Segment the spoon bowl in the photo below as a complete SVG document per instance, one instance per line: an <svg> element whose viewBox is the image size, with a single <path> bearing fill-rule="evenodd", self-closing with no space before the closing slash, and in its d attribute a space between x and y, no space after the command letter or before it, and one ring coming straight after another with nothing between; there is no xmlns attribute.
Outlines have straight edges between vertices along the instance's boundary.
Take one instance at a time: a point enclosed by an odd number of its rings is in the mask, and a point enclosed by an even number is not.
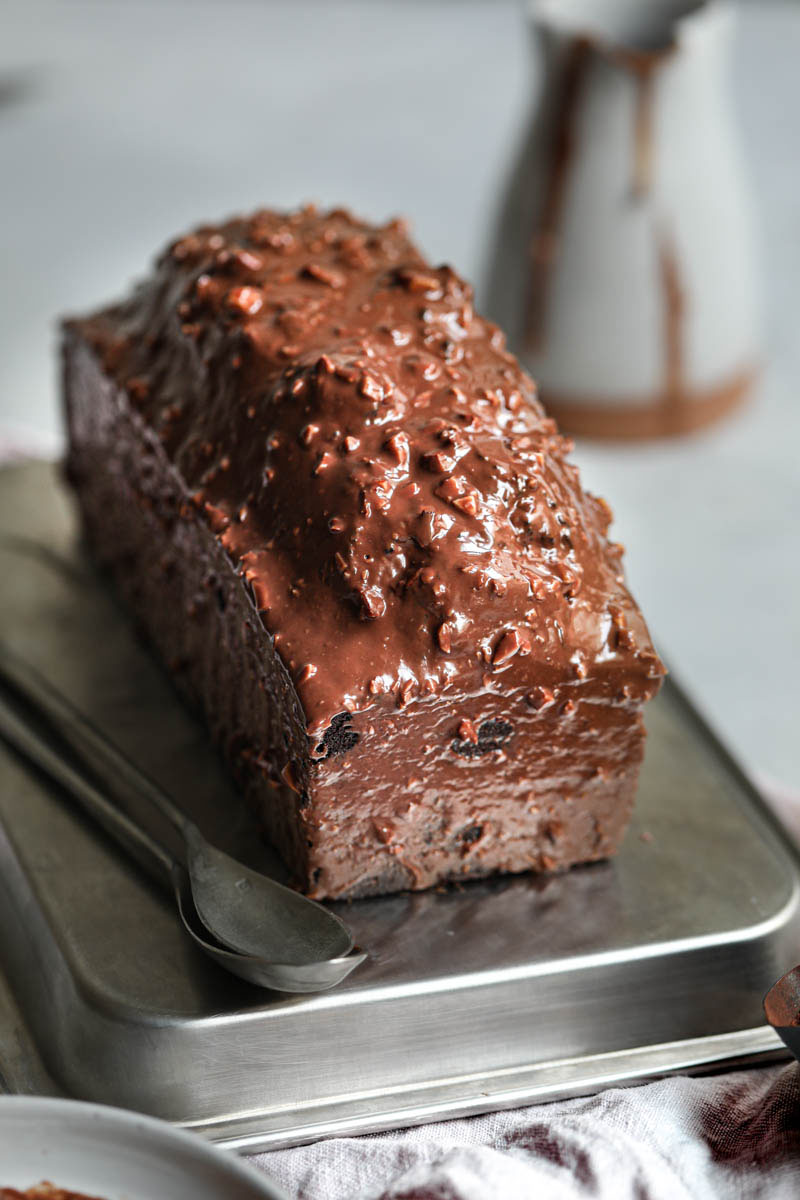
<svg viewBox="0 0 800 1200"><path fill-rule="evenodd" d="M310 993L327 990L342 982L368 956L357 948L349 953L319 961L277 962L231 950L216 942L203 924L195 907L191 883L187 871L176 863L173 869L173 883L178 910L183 927L201 951L225 970L259 987L290 993Z"/></svg>
<svg viewBox="0 0 800 1200"><path fill-rule="evenodd" d="M188 878L194 908L207 931L223 946L240 954L298 967L346 957L353 948L352 935L343 922L329 910L323 909L326 919L322 919L320 906L261 873L247 867L207 841L193 824L187 822L184 829Z"/></svg>

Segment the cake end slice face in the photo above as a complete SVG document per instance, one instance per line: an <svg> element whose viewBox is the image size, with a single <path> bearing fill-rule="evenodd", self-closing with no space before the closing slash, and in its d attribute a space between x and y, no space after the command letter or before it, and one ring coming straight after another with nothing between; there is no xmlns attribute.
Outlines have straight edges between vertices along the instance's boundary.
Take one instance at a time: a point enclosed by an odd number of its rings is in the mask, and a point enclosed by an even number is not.
<svg viewBox="0 0 800 1200"><path fill-rule="evenodd" d="M398 222L372 227L339 210L325 214L306 209L287 214L266 211L192 233L166 249L152 274L127 301L65 326L65 392L69 438L68 467L91 543L186 696L196 704L299 886L319 898L369 895L503 872L558 869L614 853L629 821L644 744L643 708L664 675L640 612L625 586L620 547L608 540L609 508L583 490L566 442L538 403L534 384L506 350L501 332L473 312L471 289L448 267L430 267Z"/></svg>

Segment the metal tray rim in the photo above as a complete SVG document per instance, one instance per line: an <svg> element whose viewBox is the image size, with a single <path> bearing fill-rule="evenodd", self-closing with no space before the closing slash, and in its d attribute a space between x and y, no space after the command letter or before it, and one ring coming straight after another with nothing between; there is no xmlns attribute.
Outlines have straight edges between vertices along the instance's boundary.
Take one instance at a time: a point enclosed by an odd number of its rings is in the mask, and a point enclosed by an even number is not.
<svg viewBox="0 0 800 1200"><path fill-rule="evenodd" d="M572 1098L609 1087L639 1085L682 1070L698 1073L784 1061L790 1057L774 1030L766 1025L734 1032L503 1069L494 1072L457 1076L407 1086L391 1091L377 1089L349 1094L346 1101L324 1100L271 1108L267 1124L263 1110L199 1122L178 1122L183 1127L239 1153L247 1154L310 1142L326 1137L365 1134L482 1114L489 1111ZM527 1076L527 1082L516 1087L491 1087L493 1083ZM380 1109L369 1115L363 1105L371 1100L381 1103ZM256 1131L246 1130L251 1122L260 1126ZM420 1102L426 1093L436 1098ZM304 1113L312 1119L297 1120Z"/></svg>

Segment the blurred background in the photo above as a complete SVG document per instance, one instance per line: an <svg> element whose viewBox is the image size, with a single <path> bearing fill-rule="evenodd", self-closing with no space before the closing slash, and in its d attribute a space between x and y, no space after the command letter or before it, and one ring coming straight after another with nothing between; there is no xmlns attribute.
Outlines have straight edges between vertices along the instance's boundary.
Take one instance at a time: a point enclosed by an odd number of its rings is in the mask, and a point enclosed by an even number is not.
<svg viewBox="0 0 800 1200"><path fill-rule="evenodd" d="M434 262L448 261L474 282L485 308L498 214L538 90L539 72L524 6L514 0L260 0L30 3L7 0L0 8L0 451L58 455L62 441L57 382L57 319L117 297L170 238L193 224L261 206L292 207L303 201L346 205L373 221L401 213L410 218L416 239ZM578 442L575 454L587 485L608 497L616 513L615 535L628 546L628 577L673 672L752 772L800 788L800 595L800 3L752 0L738 6L727 85L754 196L763 294L763 372L750 405L702 433L650 443Z"/></svg>

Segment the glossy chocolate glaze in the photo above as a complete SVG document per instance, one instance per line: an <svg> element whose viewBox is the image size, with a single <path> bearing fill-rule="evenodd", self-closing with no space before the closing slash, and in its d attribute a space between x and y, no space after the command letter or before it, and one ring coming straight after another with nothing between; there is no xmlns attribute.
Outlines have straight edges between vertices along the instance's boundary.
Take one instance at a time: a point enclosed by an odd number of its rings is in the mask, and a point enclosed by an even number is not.
<svg viewBox="0 0 800 1200"><path fill-rule="evenodd" d="M107 413L117 427L105 450L84 400L99 384L70 381L72 474L86 497L103 472L108 479L83 506L93 539L113 562L114 539L105 537L103 514L137 466L114 472L100 460L113 443L144 447L177 515L165 545L199 538L192 557L208 557L237 580L251 640L268 633L268 650L287 676L280 708L289 733L270 740L266 773L294 793L308 855L286 852L306 885L328 896L423 885L458 874L562 865L613 851L627 818L642 750L641 704L655 692L663 671L637 607L624 586L620 547L608 540L609 508L582 490L569 450L498 330L473 312L471 289L448 267L430 268L398 223L372 228L339 211L323 215L306 209L290 214L263 213L191 234L172 245L130 300L69 327L69 343L89 350L102 378L116 389ZM164 654L184 636L157 614L158 586L140 612ZM553 818L554 809L579 810L582 787L596 797L603 819ZM197 680L191 686L211 716L220 699ZM142 577L147 570L144 541L128 555ZM178 564L191 571L185 547Z"/></svg>

